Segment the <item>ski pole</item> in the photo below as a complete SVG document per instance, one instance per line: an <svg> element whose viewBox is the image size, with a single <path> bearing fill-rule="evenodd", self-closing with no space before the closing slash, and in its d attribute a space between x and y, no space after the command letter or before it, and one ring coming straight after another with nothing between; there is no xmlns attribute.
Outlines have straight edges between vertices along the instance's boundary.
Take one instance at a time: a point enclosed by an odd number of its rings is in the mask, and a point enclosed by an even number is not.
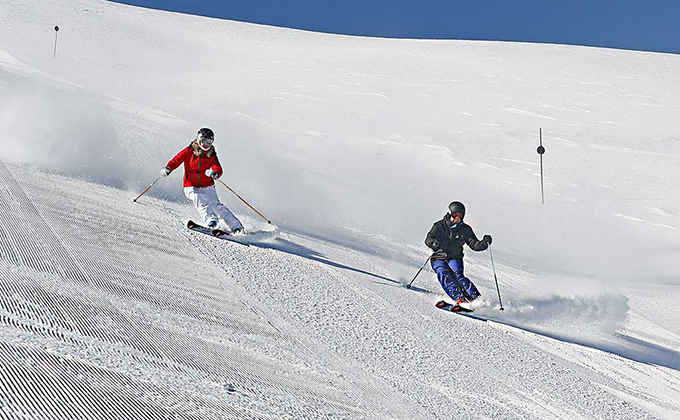
<svg viewBox="0 0 680 420"><path fill-rule="evenodd" d="M493 256L491 250L489 246L489 251L493 270L495 282L497 289L499 300L500 307L500 311L504 311L504 309L502 303L500 291L497 277L494 263Z"/></svg>
<svg viewBox="0 0 680 420"><path fill-rule="evenodd" d="M137 198L133 199L133 202L137 202L137 200L141 197L153 187L163 176L161 175L148 187L140 194Z"/></svg>
<svg viewBox="0 0 680 420"><path fill-rule="evenodd" d="M410 289L412 284L420 273L424 268L427 263L431 258L431 256L429 256L423 265L420 269L416 274L409 284L407 285L407 289Z"/></svg>
<svg viewBox="0 0 680 420"><path fill-rule="evenodd" d="M238 194L226 184L222 181L218 179L216 180L220 182L220 183L235 195L245 204L258 215L265 220L268 224L272 224L272 222L263 215L247 202Z"/></svg>

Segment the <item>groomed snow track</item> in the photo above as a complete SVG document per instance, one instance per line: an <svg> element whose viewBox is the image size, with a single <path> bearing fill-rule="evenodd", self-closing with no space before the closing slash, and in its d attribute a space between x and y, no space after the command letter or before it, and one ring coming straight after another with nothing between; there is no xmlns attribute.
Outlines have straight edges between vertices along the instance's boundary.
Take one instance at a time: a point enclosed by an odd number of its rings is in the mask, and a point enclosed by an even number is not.
<svg viewBox="0 0 680 420"><path fill-rule="evenodd" d="M492 419L639 419L656 418L620 395L632 394L645 404L662 404L631 382L638 363L536 336L497 324L480 322L433 309L429 290L409 291L387 278L368 271L370 265L354 252L298 236L289 237L302 249L317 248L317 253L292 252L284 247L247 247L184 230L177 207L148 198L135 205L123 191L0 162L0 372L0 419L155 419L159 418L206 419L429 419L442 417ZM596 370L598 356L617 366L609 375ZM670 369L654 368L667 382L675 383ZM322 253L328 254L352 267L325 258Z"/></svg>
<svg viewBox="0 0 680 420"><path fill-rule="evenodd" d="M324 350L287 332L285 324L277 326L224 271L207 261L199 249L213 241L180 230L180 218L156 204L132 204L123 192L50 175L0 163L0 322L3 340L0 344L0 418L12 419L105 418L154 419L163 418L274 418L419 418L415 410L407 404L397 404L375 380L345 367L319 363L330 359L317 353ZM224 252L231 246L222 243Z"/></svg>

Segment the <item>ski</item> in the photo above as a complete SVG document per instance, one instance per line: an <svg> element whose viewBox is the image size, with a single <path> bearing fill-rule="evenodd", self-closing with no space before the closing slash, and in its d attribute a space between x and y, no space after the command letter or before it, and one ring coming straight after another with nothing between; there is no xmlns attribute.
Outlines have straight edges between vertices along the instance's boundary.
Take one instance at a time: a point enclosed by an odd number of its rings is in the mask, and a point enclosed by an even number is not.
<svg viewBox="0 0 680 420"><path fill-rule="evenodd" d="M458 305L455 305L442 300L435 305L436 307L446 311L455 313L459 315L474 319L485 322L491 320L484 317L473 314L474 310L472 309L464 308Z"/></svg>
<svg viewBox="0 0 680 420"><path fill-rule="evenodd" d="M470 309L462 307L460 305L449 303L443 300L441 300L435 304L436 307L443 310L452 312L461 313L470 313L474 311L473 309Z"/></svg>
<svg viewBox="0 0 680 420"><path fill-rule="evenodd" d="M191 220L189 220L186 225L188 229L208 235L216 237L220 239L227 240L247 246L249 245L241 242L233 238L233 236L231 233L217 229L211 229L202 225L198 224Z"/></svg>

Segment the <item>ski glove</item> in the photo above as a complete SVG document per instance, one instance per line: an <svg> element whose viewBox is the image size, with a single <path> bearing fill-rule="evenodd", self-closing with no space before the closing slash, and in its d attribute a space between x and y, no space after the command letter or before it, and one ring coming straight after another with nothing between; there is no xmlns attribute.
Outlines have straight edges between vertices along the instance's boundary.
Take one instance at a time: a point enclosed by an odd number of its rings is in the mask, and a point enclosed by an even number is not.
<svg viewBox="0 0 680 420"><path fill-rule="evenodd" d="M482 240L486 242L489 245L491 245L492 241L492 237L489 235L484 235L483 239Z"/></svg>
<svg viewBox="0 0 680 420"><path fill-rule="evenodd" d="M439 249L440 249L441 245L439 241L435 239L435 240L432 241L432 249L435 251Z"/></svg>
<svg viewBox="0 0 680 420"><path fill-rule="evenodd" d="M168 167L167 166L163 168L162 167L161 174L164 177L166 177L173 171Z"/></svg>
<svg viewBox="0 0 680 420"><path fill-rule="evenodd" d="M217 179L218 177L218 172L213 171L213 170L214 169L210 168L205 171L205 175L214 179Z"/></svg>

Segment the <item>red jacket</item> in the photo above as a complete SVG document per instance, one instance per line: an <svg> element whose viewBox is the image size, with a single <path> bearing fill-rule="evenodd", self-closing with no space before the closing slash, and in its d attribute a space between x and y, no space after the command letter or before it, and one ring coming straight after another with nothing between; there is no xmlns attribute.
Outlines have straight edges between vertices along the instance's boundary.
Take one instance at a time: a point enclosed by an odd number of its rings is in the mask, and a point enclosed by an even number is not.
<svg viewBox="0 0 680 420"><path fill-rule="evenodd" d="M199 148L195 141L180 152L165 165L172 170L174 170L184 163L184 170L183 187L194 187L201 188L214 185L214 179L205 175L205 171L210 168L220 176L222 175L222 169L213 145L208 151L204 151Z"/></svg>

